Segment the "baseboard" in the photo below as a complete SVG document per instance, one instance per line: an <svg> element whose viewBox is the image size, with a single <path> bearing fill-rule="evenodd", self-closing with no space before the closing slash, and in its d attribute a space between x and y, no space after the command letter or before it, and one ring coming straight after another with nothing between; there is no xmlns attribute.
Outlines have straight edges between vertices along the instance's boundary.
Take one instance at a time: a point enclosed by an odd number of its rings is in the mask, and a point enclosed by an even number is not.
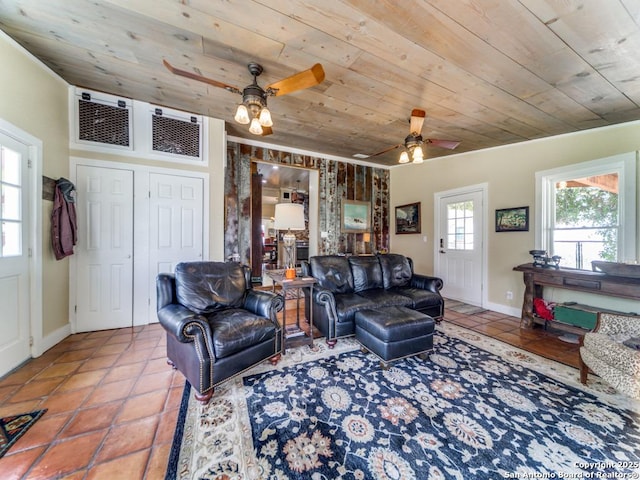
<svg viewBox="0 0 640 480"><path fill-rule="evenodd" d="M71 334L71 326L69 322L67 324L59 328L53 332L43 337L40 343L41 350L37 356L41 355L49 349L53 347L59 343Z"/></svg>
<svg viewBox="0 0 640 480"><path fill-rule="evenodd" d="M519 318L521 317L521 307L513 307L495 303L489 302L483 307L489 310Z"/></svg>

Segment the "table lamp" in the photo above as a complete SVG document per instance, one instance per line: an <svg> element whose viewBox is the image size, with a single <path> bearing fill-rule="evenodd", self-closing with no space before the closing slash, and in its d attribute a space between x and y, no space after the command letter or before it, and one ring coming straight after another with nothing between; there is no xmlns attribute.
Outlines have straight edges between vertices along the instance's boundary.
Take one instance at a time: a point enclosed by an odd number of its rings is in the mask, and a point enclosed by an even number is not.
<svg viewBox="0 0 640 480"><path fill-rule="evenodd" d="M283 241L285 257L285 278L291 279L296 277L295 263L296 259L295 255L296 239L291 230L305 230L304 207L302 204L290 203L281 203L275 205L275 213L274 228L278 230L288 230L283 236Z"/></svg>

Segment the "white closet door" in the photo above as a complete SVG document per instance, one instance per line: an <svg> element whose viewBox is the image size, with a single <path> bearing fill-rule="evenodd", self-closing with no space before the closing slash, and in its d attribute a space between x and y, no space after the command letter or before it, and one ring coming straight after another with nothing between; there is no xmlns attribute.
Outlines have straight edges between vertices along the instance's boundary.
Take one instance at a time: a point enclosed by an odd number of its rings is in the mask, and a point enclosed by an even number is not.
<svg viewBox="0 0 640 480"><path fill-rule="evenodd" d="M156 278L159 273L172 273L177 263L184 261L197 261L203 259L204 191L204 180L200 178L152 173L150 173L150 214L149 237L150 241L149 256L150 266L149 271L151 307L149 322L156 322L156 293L155 286Z"/></svg>
<svg viewBox="0 0 640 480"><path fill-rule="evenodd" d="M78 165L76 173L78 236L76 268L77 272L76 329L80 332L133 326L133 171L123 169Z"/></svg>

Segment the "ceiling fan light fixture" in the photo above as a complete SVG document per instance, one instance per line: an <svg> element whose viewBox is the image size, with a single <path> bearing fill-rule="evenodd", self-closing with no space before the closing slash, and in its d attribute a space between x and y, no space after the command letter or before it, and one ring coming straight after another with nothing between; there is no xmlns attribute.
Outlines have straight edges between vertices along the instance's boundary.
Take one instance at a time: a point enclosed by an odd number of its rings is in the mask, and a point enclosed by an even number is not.
<svg viewBox="0 0 640 480"><path fill-rule="evenodd" d="M257 117L254 117L251 121L249 132L256 135L262 135L263 131L262 127Z"/></svg>
<svg viewBox="0 0 640 480"><path fill-rule="evenodd" d="M400 155L399 162L400 163L402 164L407 163L409 162L409 158L408 154L406 150L403 150Z"/></svg>
<svg viewBox="0 0 640 480"><path fill-rule="evenodd" d="M245 125L250 123L250 119L248 113L247 107L243 104L239 104L238 106L234 117L235 121L241 124Z"/></svg>
<svg viewBox="0 0 640 480"><path fill-rule="evenodd" d="M269 127L273 126L273 124L270 112L265 106L260 112L259 117L259 122L261 126L265 127Z"/></svg>
<svg viewBox="0 0 640 480"><path fill-rule="evenodd" d="M412 155L413 163L422 163L424 158L422 147L418 145L413 150Z"/></svg>

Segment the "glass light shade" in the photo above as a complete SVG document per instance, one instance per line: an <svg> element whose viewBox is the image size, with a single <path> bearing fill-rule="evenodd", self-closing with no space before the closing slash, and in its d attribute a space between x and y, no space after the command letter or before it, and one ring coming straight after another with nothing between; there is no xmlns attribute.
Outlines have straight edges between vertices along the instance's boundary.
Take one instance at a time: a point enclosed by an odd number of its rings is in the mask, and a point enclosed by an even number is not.
<svg viewBox="0 0 640 480"><path fill-rule="evenodd" d="M399 163L408 163L409 161L409 157L407 152L406 151L402 151L402 152L399 159Z"/></svg>
<svg viewBox="0 0 640 480"><path fill-rule="evenodd" d="M413 159L413 163L422 163L423 161L423 151L421 147L417 146L414 150L412 155Z"/></svg>
<svg viewBox="0 0 640 480"><path fill-rule="evenodd" d="M248 113L247 107L243 104L239 104L236 111L234 119L235 119L235 121L241 124L249 124L250 120Z"/></svg>
<svg viewBox="0 0 640 480"><path fill-rule="evenodd" d="M275 213L274 228L277 230L302 230L306 229L304 215L304 207L302 204L288 203L275 204Z"/></svg>
<svg viewBox="0 0 640 480"><path fill-rule="evenodd" d="M273 126L273 123L271 117L270 111L265 107L261 110L259 117L259 120L260 124L264 127L269 127Z"/></svg>
<svg viewBox="0 0 640 480"><path fill-rule="evenodd" d="M254 117L251 121L250 127L249 129L250 133L257 135L261 135L263 132L263 130L258 119Z"/></svg>

